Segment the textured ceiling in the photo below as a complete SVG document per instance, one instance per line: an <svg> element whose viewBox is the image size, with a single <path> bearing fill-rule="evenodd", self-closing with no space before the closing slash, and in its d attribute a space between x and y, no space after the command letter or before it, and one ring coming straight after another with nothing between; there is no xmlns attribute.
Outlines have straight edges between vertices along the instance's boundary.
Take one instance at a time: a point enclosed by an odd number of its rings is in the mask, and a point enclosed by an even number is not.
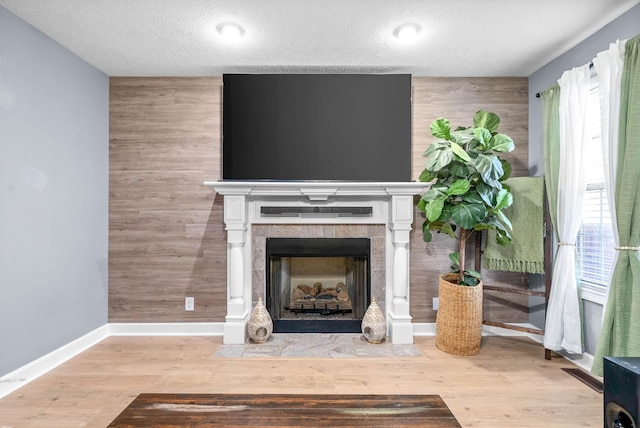
<svg viewBox="0 0 640 428"><path fill-rule="evenodd" d="M638 0L297 0L0 0L0 4L110 76L190 76L219 75L223 73L340 72L408 73L426 76L528 76L637 4ZM243 26L247 32L238 44L226 43L207 32L206 26L231 20ZM413 43L404 45L392 36L393 29L405 22L416 22L424 29Z"/></svg>

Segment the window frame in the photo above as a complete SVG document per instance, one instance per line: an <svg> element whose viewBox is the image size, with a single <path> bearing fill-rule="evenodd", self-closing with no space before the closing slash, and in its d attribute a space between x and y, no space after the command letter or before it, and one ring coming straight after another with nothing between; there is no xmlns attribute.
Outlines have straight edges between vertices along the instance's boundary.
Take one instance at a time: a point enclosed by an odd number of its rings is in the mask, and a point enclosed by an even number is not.
<svg viewBox="0 0 640 428"><path fill-rule="evenodd" d="M605 284L601 284L583 279L582 273L582 269L579 269L577 278L579 291L581 299L604 305L608 291L609 279L611 275L611 270ZM597 123L597 130L594 130L592 137L594 141L597 139L601 141L601 122L600 109L592 106L588 109L591 114L591 118L586 121L589 123ZM599 107L599 78L593 69L590 84L590 100L596 99ZM606 191L606 189L603 176L603 181L592 182L588 183L586 192L602 191ZM579 263L582 263L582 255L576 246L576 252L579 259ZM578 235L580 235L583 225L582 221ZM602 205L600 205L600 212L602 212ZM611 251L616 252L611 247ZM583 211L583 220L585 216ZM604 197L606 200L606 192ZM613 269L613 264L610 269Z"/></svg>

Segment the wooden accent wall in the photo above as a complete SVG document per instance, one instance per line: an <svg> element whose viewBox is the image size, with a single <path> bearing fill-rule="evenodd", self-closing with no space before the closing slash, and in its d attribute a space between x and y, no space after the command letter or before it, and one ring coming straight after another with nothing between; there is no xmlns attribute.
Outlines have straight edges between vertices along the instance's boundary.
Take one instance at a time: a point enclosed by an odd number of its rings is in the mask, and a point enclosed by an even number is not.
<svg viewBox="0 0 640 428"><path fill-rule="evenodd" d="M115 77L110 79L109 322L142 322L223 321L226 314L226 245L221 198L202 186L202 182L218 180L221 176L221 78L137 78ZM473 113L482 108L496 112L502 119L501 130L516 141L516 151L510 155L515 175L527 175L528 153L528 98L527 78L448 78L414 77L413 82L413 176L416 180L425 165L422 154L432 140L429 124L438 117L447 117L455 125L471 124ZM416 210L411 242L411 312L415 322L435 322L435 313L432 309L432 297L437 296L437 276L448 269L448 253L455 250L455 242L447 237L436 236L432 244L423 243L421 235L422 214ZM506 301L488 298L485 308L493 320L527 322L526 297L515 296ZM493 284L527 285L526 275L488 273L485 278ZM184 312L185 296L195 296L195 312Z"/></svg>
<svg viewBox="0 0 640 428"><path fill-rule="evenodd" d="M110 79L110 152L109 255L109 322L223 321L226 310L226 249L221 196L214 201L214 192L201 185L204 181L220 179L221 175L221 78L125 78L115 77ZM185 296L195 297L195 312L185 312L184 306Z"/></svg>

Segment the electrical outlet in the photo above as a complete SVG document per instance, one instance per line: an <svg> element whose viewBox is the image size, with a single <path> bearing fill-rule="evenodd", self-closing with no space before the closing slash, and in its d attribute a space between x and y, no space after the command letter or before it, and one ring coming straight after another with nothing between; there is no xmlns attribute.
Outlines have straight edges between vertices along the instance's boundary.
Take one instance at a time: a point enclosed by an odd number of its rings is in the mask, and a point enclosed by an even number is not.
<svg viewBox="0 0 640 428"><path fill-rule="evenodd" d="M434 311L438 310L439 304L439 299L438 297L434 297L432 302L433 308Z"/></svg>
<svg viewBox="0 0 640 428"><path fill-rule="evenodd" d="M185 297L185 311L194 311L194 297Z"/></svg>

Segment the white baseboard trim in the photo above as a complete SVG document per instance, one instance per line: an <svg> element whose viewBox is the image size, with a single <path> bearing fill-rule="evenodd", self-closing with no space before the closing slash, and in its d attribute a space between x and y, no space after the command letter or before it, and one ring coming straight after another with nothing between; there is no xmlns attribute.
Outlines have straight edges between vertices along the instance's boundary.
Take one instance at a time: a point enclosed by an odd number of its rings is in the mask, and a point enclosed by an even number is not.
<svg viewBox="0 0 640 428"><path fill-rule="evenodd" d="M594 356L590 354L586 353L580 354L571 354L561 351L554 351L559 355L586 371L590 373L593 365L594 360Z"/></svg>
<svg viewBox="0 0 640 428"><path fill-rule="evenodd" d="M107 323L90 332L31 362L1 377L0 378L0 398L4 397L39 377L98 343L104 339L109 335Z"/></svg>
<svg viewBox="0 0 640 428"><path fill-rule="evenodd" d="M436 323L413 323L413 328L414 336L423 336L427 337L431 336L435 336L436 332Z"/></svg>
<svg viewBox="0 0 640 428"><path fill-rule="evenodd" d="M203 322L199 323L108 323L109 335L114 336L222 336L224 329L224 322Z"/></svg>

